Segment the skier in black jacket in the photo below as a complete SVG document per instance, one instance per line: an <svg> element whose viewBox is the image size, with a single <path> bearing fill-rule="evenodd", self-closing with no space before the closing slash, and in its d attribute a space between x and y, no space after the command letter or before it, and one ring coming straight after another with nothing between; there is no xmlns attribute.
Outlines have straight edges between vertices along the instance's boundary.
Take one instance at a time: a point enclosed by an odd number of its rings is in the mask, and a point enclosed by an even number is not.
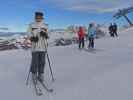
<svg viewBox="0 0 133 100"><path fill-rule="evenodd" d="M113 32L114 36L118 37L117 30L118 32L118 27L116 23L114 23L113 28Z"/></svg>
<svg viewBox="0 0 133 100"><path fill-rule="evenodd" d="M111 37L114 37L113 24L111 23L109 27L109 33Z"/></svg>

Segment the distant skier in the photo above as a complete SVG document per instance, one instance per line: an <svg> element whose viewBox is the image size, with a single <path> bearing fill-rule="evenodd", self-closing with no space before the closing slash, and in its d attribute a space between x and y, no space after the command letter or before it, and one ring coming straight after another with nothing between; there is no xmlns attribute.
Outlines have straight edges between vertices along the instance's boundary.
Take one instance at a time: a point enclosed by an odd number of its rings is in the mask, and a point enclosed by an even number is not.
<svg viewBox="0 0 133 100"><path fill-rule="evenodd" d="M96 36L96 29L94 23L92 23L89 25L88 32L89 44L88 48L94 48L94 40Z"/></svg>
<svg viewBox="0 0 133 100"><path fill-rule="evenodd" d="M111 37L114 37L113 26L112 22L109 27L109 33Z"/></svg>
<svg viewBox="0 0 133 100"><path fill-rule="evenodd" d="M85 43L84 40L85 36L85 32L83 28L83 27L80 26L79 29L78 33L79 43L79 49L84 48Z"/></svg>
<svg viewBox="0 0 133 100"><path fill-rule="evenodd" d="M114 36L118 37L117 30L118 32L118 27L116 23L114 23L113 26L113 32Z"/></svg>
<svg viewBox="0 0 133 100"><path fill-rule="evenodd" d="M28 29L29 37L32 43L32 56L31 67L30 71L32 72L32 76L33 80L39 79L37 80L43 81L44 79L44 70L46 61L45 60L46 53L48 45L47 44L47 39L49 38L48 35L48 27L43 21L44 17L43 19L43 13L41 12L36 12L35 15L35 22L34 22L30 24Z"/></svg>

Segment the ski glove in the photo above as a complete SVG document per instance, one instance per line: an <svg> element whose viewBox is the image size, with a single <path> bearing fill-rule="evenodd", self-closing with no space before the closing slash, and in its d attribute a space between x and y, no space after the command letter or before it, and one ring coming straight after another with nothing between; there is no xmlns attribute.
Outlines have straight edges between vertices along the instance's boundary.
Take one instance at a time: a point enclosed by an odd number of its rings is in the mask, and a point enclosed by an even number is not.
<svg viewBox="0 0 133 100"><path fill-rule="evenodd" d="M40 39L36 36L37 37L33 36L30 38L31 42L33 42L37 43L39 40Z"/></svg>
<svg viewBox="0 0 133 100"><path fill-rule="evenodd" d="M43 31L41 31L40 34L41 37L48 39L49 37L47 33Z"/></svg>

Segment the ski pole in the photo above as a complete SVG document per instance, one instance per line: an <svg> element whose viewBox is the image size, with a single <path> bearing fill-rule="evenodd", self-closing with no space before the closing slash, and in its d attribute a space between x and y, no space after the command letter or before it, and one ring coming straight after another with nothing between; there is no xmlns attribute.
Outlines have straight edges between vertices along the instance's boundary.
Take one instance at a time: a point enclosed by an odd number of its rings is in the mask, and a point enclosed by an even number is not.
<svg viewBox="0 0 133 100"><path fill-rule="evenodd" d="M51 66L50 59L48 53L47 47L46 44L48 44L47 39L46 42L45 46L46 50L46 54L49 65L51 75L53 83L55 80L53 74L52 67Z"/></svg>
<svg viewBox="0 0 133 100"><path fill-rule="evenodd" d="M26 85L28 85L29 81L30 73L30 69L31 69L30 67L28 75L26 79Z"/></svg>
<svg viewBox="0 0 133 100"><path fill-rule="evenodd" d="M49 56L47 51L47 58L49 65L50 70L52 78L52 81L54 81L54 78L52 69Z"/></svg>

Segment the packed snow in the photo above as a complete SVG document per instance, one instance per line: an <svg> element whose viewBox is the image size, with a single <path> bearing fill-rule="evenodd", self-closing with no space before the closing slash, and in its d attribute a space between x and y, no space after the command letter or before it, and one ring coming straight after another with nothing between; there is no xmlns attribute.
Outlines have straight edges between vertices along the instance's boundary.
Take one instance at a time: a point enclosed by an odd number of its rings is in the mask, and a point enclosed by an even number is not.
<svg viewBox="0 0 133 100"><path fill-rule="evenodd" d="M31 51L18 50L6 51L0 52L0 100L133 100L133 72L133 27L127 30L119 33L119 37L115 38L106 37L96 40L96 50L92 52L88 52L87 50L78 50L78 46L74 45L63 47L51 47L48 49L50 58L52 63L52 67L54 72L54 75L56 79L54 83L51 80L48 64L46 67L45 74L45 81L49 87L54 89L54 93L47 93L44 89L44 95L39 97L35 95L35 92L30 79L29 86L26 86L26 79L30 65L31 55Z"/></svg>

